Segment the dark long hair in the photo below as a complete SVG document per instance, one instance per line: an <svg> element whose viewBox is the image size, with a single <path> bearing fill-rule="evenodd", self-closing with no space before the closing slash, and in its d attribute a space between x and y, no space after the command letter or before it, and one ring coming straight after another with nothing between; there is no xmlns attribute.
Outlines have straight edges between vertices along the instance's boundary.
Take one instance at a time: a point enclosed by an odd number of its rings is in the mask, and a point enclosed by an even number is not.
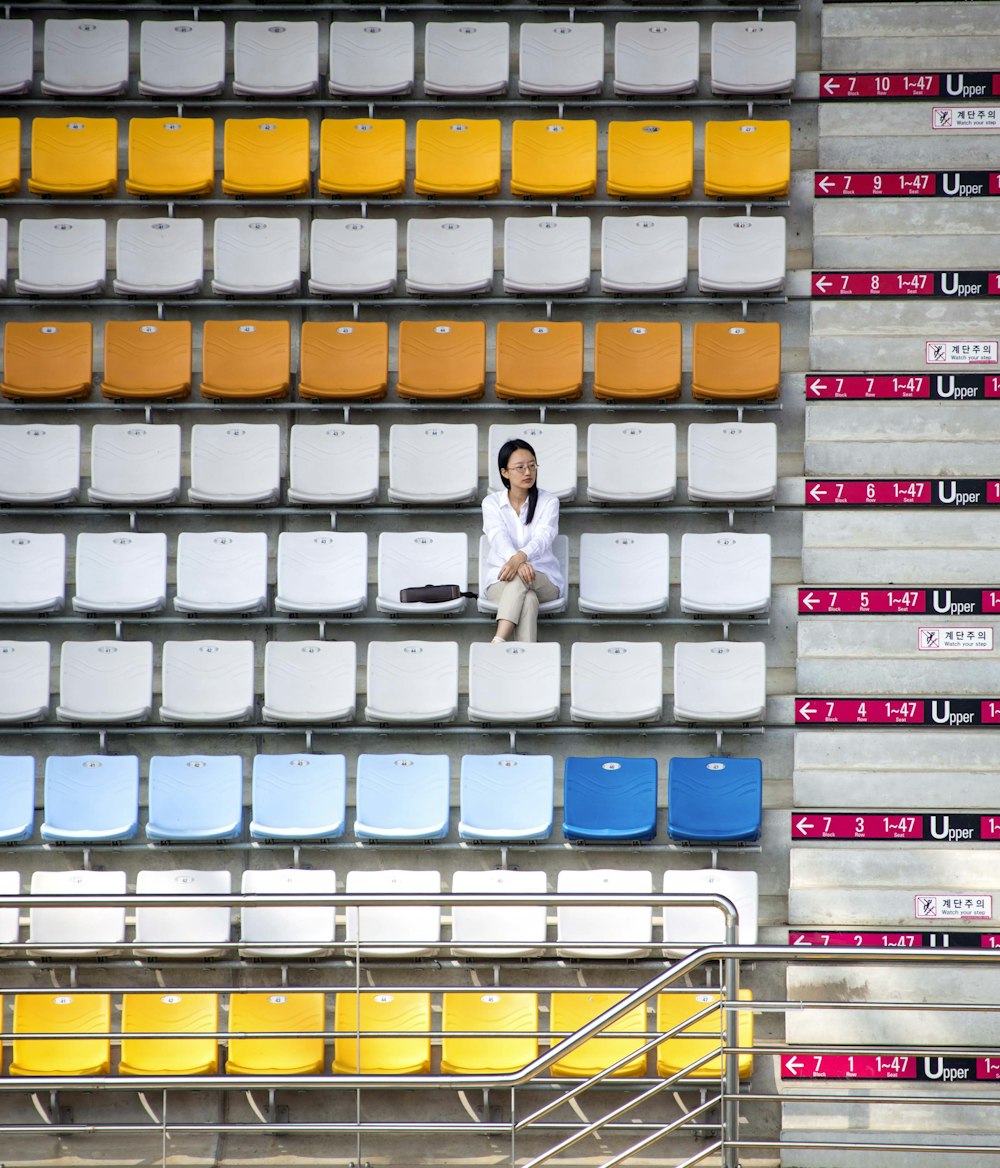
<svg viewBox="0 0 1000 1168"><path fill-rule="evenodd" d="M509 494L510 485L509 481L505 479L502 472L506 470L511 456L518 450L525 450L537 461L537 455L531 445L522 439L510 439L500 447L498 454L498 465L501 481L505 483ZM528 509L525 524L529 526L533 519L538 497L537 478L536 481L528 491Z"/></svg>

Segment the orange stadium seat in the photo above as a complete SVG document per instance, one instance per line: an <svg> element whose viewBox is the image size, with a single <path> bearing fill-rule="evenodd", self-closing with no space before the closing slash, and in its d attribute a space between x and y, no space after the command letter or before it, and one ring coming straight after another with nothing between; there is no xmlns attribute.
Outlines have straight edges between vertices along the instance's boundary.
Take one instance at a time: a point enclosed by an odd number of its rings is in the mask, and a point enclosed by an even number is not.
<svg viewBox="0 0 1000 1168"><path fill-rule="evenodd" d="M694 127L691 121L647 121L635 122L611 121L608 126L607 165L607 192L609 196L626 197L681 197L689 195L693 188L694 160Z"/></svg>
<svg viewBox="0 0 1000 1168"><path fill-rule="evenodd" d="M773 400L780 394L781 328L778 322L735 322L696 322L693 330L692 373L692 393L696 399L708 401L743 400Z"/></svg>
<svg viewBox="0 0 1000 1168"><path fill-rule="evenodd" d="M321 193L331 195L372 195L391 196L403 193L405 186L406 148L406 124L404 119L341 119L327 118L320 123L320 137L318 189Z"/></svg>
<svg viewBox="0 0 1000 1168"><path fill-rule="evenodd" d="M0 118L0 195L16 194L20 188L21 150L21 126L20 119L16 117Z"/></svg>
<svg viewBox="0 0 1000 1168"><path fill-rule="evenodd" d="M308 194L310 183L309 121L304 118L228 118L224 126L224 154L222 188L224 193L237 196L294 196Z"/></svg>
<svg viewBox="0 0 1000 1168"><path fill-rule="evenodd" d="M386 393L388 378L389 327L385 322L325 321L307 321L301 325L299 395L314 400L365 401L382 399Z"/></svg>
<svg viewBox="0 0 1000 1168"><path fill-rule="evenodd" d="M485 384L486 346L486 327L483 321L452 322L403 320L399 326L398 341L398 374L397 391L400 397L421 400L473 400L483 396Z"/></svg>
<svg viewBox="0 0 1000 1168"><path fill-rule="evenodd" d="M527 196L591 196L596 190L597 166L597 122L592 120L521 120L513 122L511 161L511 194Z"/></svg>
<svg viewBox="0 0 1000 1168"><path fill-rule="evenodd" d="M163 117L157 118L137 118L130 119L128 137L128 174L126 180L126 190L133 195L155 195L188 196L211 195L214 188L214 120L210 118Z"/></svg>
<svg viewBox="0 0 1000 1168"><path fill-rule="evenodd" d="M70 400L88 397L92 387L93 356L92 351L92 325L88 322L23 321L6 323L4 337L4 372L0 389L5 397L16 399L41 398Z"/></svg>
<svg viewBox="0 0 1000 1168"><path fill-rule="evenodd" d="M142 398L177 400L189 396L192 380L192 329L190 321L167 321L149 320L131 321L111 320L106 322L104 336L104 375L100 386L103 396L110 399Z"/></svg>
<svg viewBox="0 0 1000 1168"><path fill-rule="evenodd" d="M117 188L118 162L118 123L115 118L63 117L34 117L31 132L31 169L28 186L31 193L55 195L113 195Z"/></svg>
<svg viewBox="0 0 1000 1168"><path fill-rule="evenodd" d="M530 321L526 322L500 321L496 327L496 396L502 400L571 400L580 397L583 377L583 326L581 322Z"/></svg>
<svg viewBox="0 0 1000 1168"><path fill-rule="evenodd" d="M207 320L204 325L202 341L202 373L201 392L203 396L218 399L277 399L287 396L290 385L290 326L288 320Z"/></svg>
<svg viewBox="0 0 1000 1168"><path fill-rule="evenodd" d="M501 180L501 122L495 119L473 120L447 119L418 119L416 131L416 153L414 189L417 194L432 196L489 196L499 193Z"/></svg>
<svg viewBox="0 0 1000 1168"><path fill-rule="evenodd" d="M679 396L681 383L682 331L680 322L656 321L615 322L601 321L595 326L594 345L594 396L603 400L626 401L671 400Z"/></svg>
<svg viewBox="0 0 1000 1168"><path fill-rule="evenodd" d="M789 193L791 172L791 129L789 121L743 121L708 121L705 126L704 177L705 194L709 197L730 198L782 197Z"/></svg>

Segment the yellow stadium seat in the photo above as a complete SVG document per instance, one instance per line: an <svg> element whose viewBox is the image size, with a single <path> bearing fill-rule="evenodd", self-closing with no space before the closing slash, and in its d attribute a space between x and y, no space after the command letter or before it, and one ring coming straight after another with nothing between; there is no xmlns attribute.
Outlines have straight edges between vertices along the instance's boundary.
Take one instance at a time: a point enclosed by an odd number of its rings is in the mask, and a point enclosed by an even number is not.
<svg viewBox="0 0 1000 1168"><path fill-rule="evenodd" d="M223 193L237 196L291 196L308 194L310 184L309 119L265 118L238 119L230 118L225 121L224 130Z"/></svg>
<svg viewBox="0 0 1000 1168"><path fill-rule="evenodd" d="M325 119L321 121L318 188L321 193L329 195L375 195L388 196L401 194L405 187L406 149L406 124L404 119Z"/></svg>
<svg viewBox="0 0 1000 1168"><path fill-rule="evenodd" d="M189 396L192 380L192 330L190 321L168 321L152 320L124 321L112 320L106 322L104 336L104 374L101 386L103 396L114 400L130 398L178 400Z"/></svg>
<svg viewBox="0 0 1000 1168"><path fill-rule="evenodd" d="M118 159L118 124L115 118L63 117L34 117L31 132L31 171L27 187L31 193L57 195L113 195L117 189Z"/></svg>
<svg viewBox="0 0 1000 1168"><path fill-rule="evenodd" d="M14 996L14 1040L10 1074L16 1076L82 1076L107 1074L110 1066L110 1036L111 1017L110 994L61 993ZM16 1037L20 1033L51 1033L55 1037L30 1039Z"/></svg>
<svg viewBox="0 0 1000 1168"><path fill-rule="evenodd" d="M362 1034L369 1032L389 1032L382 1037L339 1037L335 1039L333 1070L343 1074L420 1074L430 1071L431 996L425 992L337 992L335 1010L335 1031Z"/></svg>
<svg viewBox="0 0 1000 1168"><path fill-rule="evenodd" d="M694 129L692 121L641 121L635 122L611 121L608 128L607 163L607 194L616 197L674 198L688 196L693 188L694 156Z"/></svg>
<svg viewBox="0 0 1000 1168"><path fill-rule="evenodd" d="M227 1073L257 1075L319 1074L324 1068L325 996L320 992L292 992L273 994L247 992L231 993L229 1004ZM305 1035L318 1031L317 1037L253 1037L254 1032L300 1032ZM245 1033L248 1037L234 1037Z"/></svg>
<svg viewBox="0 0 1000 1168"><path fill-rule="evenodd" d="M781 197L788 194L791 174L791 130L789 121L708 121L705 128L704 179L706 197L733 198Z"/></svg>
<svg viewBox="0 0 1000 1168"><path fill-rule="evenodd" d="M6 323L4 337L4 371L0 389L5 397L16 399L40 398L70 400L89 397L92 385L92 325L88 322L23 321Z"/></svg>
<svg viewBox="0 0 1000 1168"><path fill-rule="evenodd" d="M444 993L442 998L443 1024L441 1071L446 1074L502 1074L520 1070L538 1056L538 999L535 993L489 991L485 993ZM457 1037L453 1032L482 1031L483 1037Z"/></svg>
<svg viewBox="0 0 1000 1168"><path fill-rule="evenodd" d="M685 1027L681 1034L706 1035L702 1038L676 1037L667 1039L657 1047L656 1069L660 1076L665 1077L681 1072L694 1061L719 1048L724 1040L724 1011L716 1009L689 1027ZM719 1002L718 992L694 991L662 994L657 999L657 1030L662 1033L672 1030L713 1002ZM738 1047L751 1047L754 1040L753 1011L740 1009L738 1013ZM717 1056L689 1073L692 1079L719 1079L723 1072L723 1056ZM739 1079L749 1079L753 1069L753 1053L747 1052L738 1055ZM740 1001L752 1001L752 995L748 989L740 989L739 996Z"/></svg>
<svg viewBox="0 0 1000 1168"><path fill-rule="evenodd" d="M216 1073L218 1064L218 1041L214 1034L218 1029L218 996L213 993L143 994L125 993L122 998L121 1047L120 1073L132 1075L191 1075ZM163 1032L163 1036L155 1038L130 1037L139 1032Z"/></svg>
<svg viewBox="0 0 1000 1168"><path fill-rule="evenodd" d="M418 119L416 133L415 192L422 195L435 196L489 196L499 193L501 178L501 124L499 120L467 120L451 119Z"/></svg>
<svg viewBox="0 0 1000 1168"><path fill-rule="evenodd" d="M485 384L486 346L486 327L483 321L456 322L403 320L399 326L398 339L398 374L397 391L400 397L421 400L473 400L483 396Z"/></svg>
<svg viewBox="0 0 1000 1168"><path fill-rule="evenodd" d="M640 1036L647 1031L645 1006L640 1005L633 1008L606 1029L605 1033L630 1032L641 1037L599 1037L589 1040L561 1058L550 1068L553 1077L590 1077L640 1049L648 1040ZM626 993L582 993L552 992L550 1000L550 1030L562 1037L574 1032L626 997ZM644 1052L623 1064L611 1077L640 1077L645 1073L647 1060ZM561 1039L553 1039L550 1044L554 1046Z"/></svg>
<svg viewBox="0 0 1000 1168"><path fill-rule="evenodd" d="M195 196L212 194L214 187L214 119L208 118L168 117L150 118L135 118L129 121L127 191L134 195Z"/></svg>
<svg viewBox="0 0 1000 1168"><path fill-rule="evenodd" d="M201 392L203 396L216 399L261 399L274 400L287 396L290 385L291 339L289 320L207 320L204 325L202 339L202 373Z"/></svg>
<svg viewBox="0 0 1000 1168"><path fill-rule="evenodd" d="M511 192L516 195L531 196L585 196L595 193L597 172L597 123L592 120L515 120L513 124L511 164Z"/></svg>
<svg viewBox="0 0 1000 1168"><path fill-rule="evenodd" d="M641 321L615 322L601 321L594 328L594 396L603 400L629 401L672 400L679 396L681 383L682 331L680 323L663 321L655 322Z"/></svg>
<svg viewBox="0 0 1000 1168"><path fill-rule="evenodd" d="M386 394L388 375L388 326L385 322L309 321L302 324L300 335L300 376L298 388L300 397L318 400L356 401L382 399Z"/></svg>
<svg viewBox="0 0 1000 1168"><path fill-rule="evenodd" d="M580 397L583 377L583 326L581 322L530 321L526 322L500 321L496 327L496 396L502 400L571 400Z"/></svg>
<svg viewBox="0 0 1000 1168"><path fill-rule="evenodd" d="M21 126L20 119L16 117L0 118L0 195L16 194L20 188L21 148Z"/></svg>
<svg viewBox="0 0 1000 1168"><path fill-rule="evenodd" d="M779 396L781 369L781 328L778 322L696 322L693 329L692 374L692 393L696 399L708 401L743 400L773 400Z"/></svg>

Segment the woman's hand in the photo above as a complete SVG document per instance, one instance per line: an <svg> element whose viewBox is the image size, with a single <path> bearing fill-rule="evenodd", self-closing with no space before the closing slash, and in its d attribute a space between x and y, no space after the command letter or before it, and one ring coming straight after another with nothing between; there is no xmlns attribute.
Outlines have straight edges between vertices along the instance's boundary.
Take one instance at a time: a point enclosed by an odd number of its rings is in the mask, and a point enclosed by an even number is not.
<svg viewBox="0 0 1000 1168"><path fill-rule="evenodd" d="M518 551L503 564L498 573L498 580L502 582L508 582L519 576L528 584L534 577L534 571L527 562L527 558L522 551ZM530 572L530 576L526 577L523 573L524 568Z"/></svg>
<svg viewBox="0 0 1000 1168"><path fill-rule="evenodd" d="M517 575L525 584L530 585L533 581L535 577L535 571L530 563L526 560L517 568Z"/></svg>

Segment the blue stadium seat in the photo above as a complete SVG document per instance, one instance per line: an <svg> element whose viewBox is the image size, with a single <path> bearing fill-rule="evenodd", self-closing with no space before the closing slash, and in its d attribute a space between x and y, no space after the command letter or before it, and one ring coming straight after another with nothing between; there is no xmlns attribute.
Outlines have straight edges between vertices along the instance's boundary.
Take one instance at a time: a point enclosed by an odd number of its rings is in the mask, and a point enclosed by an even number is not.
<svg viewBox="0 0 1000 1168"><path fill-rule="evenodd" d="M31 756L13 756L0 756L0 843L13 843L31 839L34 827L34 805L35 759Z"/></svg>
<svg viewBox="0 0 1000 1168"><path fill-rule="evenodd" d="M43 840L65 842L118 841L134 838L138 830L139 762L138 756L81 755L77 756L50 756L46 758L44 774L44 819L40 830Z"/></svg>
<svg viewBox="0 0 1000 1168"><path fill-rule="evenodd" d="M360 839L383 840L433 840L446 838L448 831L450 779L449 755L383 754L362 754L358 756L357 773L355 834Z"/></svg>
<svg viewBox="0 0 1000 1168"><path fill-rule="evenodd" d="M554 791L554 763L551 755L464 755L461 763L459 836L466 840L546 840L552 832Z"/></svg>
<svg viewBox="0 0 1000 1168"><path fill-rule="evenodd" d="M333 839L344 835L346 814L346 757L341 755L297 754L259 755L254 757L252 775L252 816L248 831L253 839Z"/></svg>
<svg viewBox="0 0 1000 1168"><path fill-rule="evenodd" d="M167 756L157 755L150 758L149 777L147 838L156 840L223 841L239 838L242 825L242 800L243 766L241 756Z"/></svg>
<svg viewBox="0 0 1000 1168"><path fill-rule="evenodd" d="M589 841L648 841L656 836L658 771L656 758L596 757L592 758L568 757L565 762L563 803L564 807L563 833L566 839Z"/></svg>
<svg viewBox="0 0 1000 1168"><path fill-rule="evenodd" d="M760 759L707 757L703 758L671 758L668 772L668 834L670 839L691 842L753 842L760 838L762 811L762 767Z"/></svg>

